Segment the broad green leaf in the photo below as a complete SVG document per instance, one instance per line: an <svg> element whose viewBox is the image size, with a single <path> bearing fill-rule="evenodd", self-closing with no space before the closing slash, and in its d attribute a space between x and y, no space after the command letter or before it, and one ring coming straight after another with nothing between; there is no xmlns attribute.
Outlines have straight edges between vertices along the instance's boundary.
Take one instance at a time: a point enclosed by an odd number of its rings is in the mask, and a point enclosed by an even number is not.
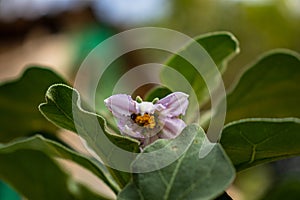
<svg viewBox="0 0 300 200"><path fill-rule="evenodd" d="M229 122L245 118L261 117L268 118L299 117L300 117L300 108L299 104L300 100L300 86L299 82L300 78L300 56L294 52L281 50L279 51L272 52L264 56L243 74L234 90L227 96L227 105L226 122Z"/></svg>
<svg viewBox="0 0 300 200"><path fill-rule="evenodd" d="M54 141L44 138L40 135L36 135L34 136L22 141L22 145L21 143L23 149L29 149L42 152L48 156L53 157L65 159L72 161L91 171L92 172L101 179L108 185L116 192L117 192L116 186L107 178L107 173L105 168L101 163L97 162L97 163L90 158L84 156Z"/></svg>
<svg viewBox="0 0 300 200"><path fill-rule="evenodd" d="M209 55L213 60L221 73L225 71L227 63L231 58L239 52L238 43L236 39L231 33L225 32L217 32L208 34L195 38L195 41L201 45L206 50ZM202 76L193 66L189 61L181 57L183 55L191 55L193 50L191 43L176 55L172 56L165 64L176 70L185 77L185 79L189 81L196 95L200 106L204 104L209 98L209 96L205 81L203 80ZM174 74L174 71L167 70L163 70L161 74L162 83L169 87L169 86L173 86L170 88L181 88L182 82L179 81L176 74ZM212 81L215 77L215 74L208 72L207 73ZM200 58L204 55L199 55L200 60L210 59L208 58ZM190 91L182 91L189 94L190 94Z"/></svg>
<svg viewBox="0 0 300 200"><path fill-rule="evenodd" d="M0 87L0 142L8 142L16 138L31 135L37 132L48 134L54 132L57 128L46 120L40 113L38 110L38 105L44 99L44 95L50 85L57 83L66 83L63 79L55 73L49 69L37 67L29 67L20 78L14 81L4 83Z"/></svg>
<svg viewBox="0 0 300 200"><path fill-rule="evenodd" d="M132 200L130 199L139 200L144 200L144 197L141 192L136 186L133 182L130 182L119 194L117 198L119 200Z"/></svg>
<svg viewBox="0 0 300 200"><path fill-rule="evenodd" d="M237 171L238 171L263 163L300 155L300 120L295 118L277 119L270 119L264 118L258 119L252 118L254 119L247 119L233 122L224 127L221 137L220 142L229 157L232 161Z"/></svg>
<svg viewBox="0 0 300 200"><path fill-rule="evenodd" d="M230 161L219 144L213 144L208 141L203 130L199 127L195 125L190 125L181 132L182 137L194 136L192 143L187 147L188 149L177 160L168 166L152 172L146 173L137 173L133 175L133 183L127 186L118 196L119 199L130 199L135 196L138 199L210 199L218 197L231 183L235 175L234 167L232 165ZM163 147L167 148L166 158L178 154L177 150L181 148L181 141L176 141L178 137L173 140L159 140L151 145L148 146L143 153L152 152ZM159 165L162 161L161 159L145 160L142 156L138 156L133 165L133 169L143 168L146 166L154 166ZM200 153L205 151L209 154L204 157L199 157Z"/></svg>
<svg viewBox="0 0 300 200"><path fill-rule="evenodd" d="M110 157L114 155L111 148L108 152L106 141L101 141L102 131L108 139L117 146L131 152L138 152L139 150L138 142L130 138L112 133L108 129L104 118L94 113L84 111L81 107L80 97L77 91L70 87L62 84L57 84L50 87L46 94L46 103L41 104L39 108L43 115L49 120L58 126L72 131L81 135L98 155L106 163L110 163ZM120 186L124 187L131 178L130 174L111 169L110 170ZM75 120L74 116L78 116Z"/></svg>
<svg viewBox="0 0 300 200"><path fill-rule="evenodd" d="M135 184L131 183L129 183L119 195L118 198L118 200L133 200L144 199L143 195L142 194L138 189ZM232 198L225 192L218 197L214 200L232 200Z"/></svg>
<svg viewBox="0 0 300 200"><path fill-rule="evenodd" d="M78 127L76 127L73 117L74 113L82 115L82 118L87 118L94 122L94 118L96 118L101 127L105 131L104 133L114 142L119 146L127 150L132 152L136 152L138 148L138 143L130 138L116 134L110 132L106 126L104 118L97 114L85 111L81 107L81 102L80 97L77 91L70 87L66 85L60 84L56 84L51 86L48 90L46 94L46 103L40 104L39 108L43 115L50 121L60 127L67 129L76 133L78 132L77 128L80 128L93 135L97 133L91 133L87 131L91 131L95 127L88 128L82 126L86 126L85 124L81 124L77 122ZM87 123L89 120L85 120Z"/></svg>
<svg viewBox="0 0 300 200"><path fill-rule="evenodd" d="M34 138L30 138L12 143L4 144L6 145L0 144L0 178L12 186L21 194L26 198L34 200L46 199L109 199L90 190L80 183L77 182L59 166L55 160L48 154L51 148L46 146L42 147L38 141L42 138L38 136ZM61 152L54 153L55 149L51 149L52 153L59 155ZM40 150L39 148L44 149L46 152Z"/></svg>

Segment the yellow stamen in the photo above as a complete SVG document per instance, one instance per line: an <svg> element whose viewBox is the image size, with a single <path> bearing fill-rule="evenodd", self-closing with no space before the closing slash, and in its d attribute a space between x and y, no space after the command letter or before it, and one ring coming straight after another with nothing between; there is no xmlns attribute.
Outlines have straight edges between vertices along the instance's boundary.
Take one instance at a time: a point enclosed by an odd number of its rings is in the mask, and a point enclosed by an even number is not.
<svg viewBox="0 0 300 200"><path fill-rule="evenodd" d="M142 115L137 115L134 120L134 122L141 126L149 128L154 128L156 124L155 119L156 118L152 115L150 115L146 113L147 114L145 114L141 116Z"/></svg>

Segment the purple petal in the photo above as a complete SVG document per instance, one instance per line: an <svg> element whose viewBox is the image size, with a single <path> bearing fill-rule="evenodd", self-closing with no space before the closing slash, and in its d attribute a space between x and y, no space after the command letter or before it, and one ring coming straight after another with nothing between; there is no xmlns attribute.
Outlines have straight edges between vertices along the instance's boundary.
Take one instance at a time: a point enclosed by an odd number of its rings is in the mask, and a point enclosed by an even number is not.
<svg viewBox="0 0 300 200"><path fill-rule="evenodd" d="M124 118L125 116L129 116L133 113L136 113L136 105L135 107L136 102L131 98L131 96L124 94L116 94L104 100L104 102L106 106L112 113L117 119Z"/></svg>
<svg viewBox="0 0 300 200"><path fill-rule="evenodd" d="M160 138L169 139L171 139L177 137L182 131L186 126L185 122L183 120L176 118L166 118L164 122L165 123L161 133Z"/></svg>
<svg viewBox="0 0 300 200"><path fill-rule="evenodd" d="M180 115L184 115L186 110L188 106L188 95L184 93L180 92L174 92L165 97L157 102L156 104L161 104L167 108L160 113L165 116L170 118L179 116Z"/></svg>

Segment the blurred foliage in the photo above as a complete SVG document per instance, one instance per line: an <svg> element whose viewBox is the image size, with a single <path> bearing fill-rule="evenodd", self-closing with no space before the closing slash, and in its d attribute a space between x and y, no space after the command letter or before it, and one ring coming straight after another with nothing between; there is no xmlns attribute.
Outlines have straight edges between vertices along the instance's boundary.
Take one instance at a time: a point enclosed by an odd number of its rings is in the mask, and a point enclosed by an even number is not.
<svg viewBox="0 0 300 200"><path fill-rule="evenodd" d="M20 200L21 198L13 189L6 184L0 180L0 199L3 200Z"/></svg>
<svg viewBox="0 0 300 200"><path fill-rule="evenodd" d="M180 31L186 34L193 36L203 33L222 30L232 32L238 39L242 50L240 54L231 64L229 69L225 74L225 80L228 85L231 81L235 73L241 69L237 67L243 66L255 57L265 51L276 48L288 48L296 51L300 51L300 42L299 38L300 32L300 15L293 15L289 4L287 0L257 1L248 0L241 1L217 0L213 1L195 0L174 0L172 14L161 23L162 26Z"/></svg>
<svg viewBox="0 0 300 200"><path fill-rule="evenodd" d="M260 199L270 187L272 183L274 174L270 165L261 165L255 167L250 170L247 170L239 172L237 177L234 183L242 193L243 197L244 200L251 200Z"/></svg>
<svg viewBox="0 0 300 200"><path fill-rule="evenodd" d="M24 70L23 76L16 80L4 83L0 85L0 119L1 123L0 130L0 142L3 143L11 141L17 138L24 137L36 134L38 132L43 134L49 138L55 139L55 133L57 128L47 121L39 112L37 108L40 102L44 100L44 95L49 86L55 83L67 83L59 75L47 68L29 67L25 72Z"/></svg>
<svg viewBox="0 0 300 200"><path fill-rule="evenodd" d="M298 199L300 195L300 172L291 174L283 179L284 180L279 181L276 183L269 189L267 194L263 197L260 199L272 200L291 199Z"/></svg>
<svg viewBox="0 0 300 200"><path fill-rule="evenodd" d="M80 30L74 33L72 41L73 40L74 40L76 49L75 50L76 58L75 56L73 70L75 73L80 66L80 65L91 51L98 45L103 41L116 33L113 29L104 25L98 26L98 24L93 23L85 25Z"/></svg>

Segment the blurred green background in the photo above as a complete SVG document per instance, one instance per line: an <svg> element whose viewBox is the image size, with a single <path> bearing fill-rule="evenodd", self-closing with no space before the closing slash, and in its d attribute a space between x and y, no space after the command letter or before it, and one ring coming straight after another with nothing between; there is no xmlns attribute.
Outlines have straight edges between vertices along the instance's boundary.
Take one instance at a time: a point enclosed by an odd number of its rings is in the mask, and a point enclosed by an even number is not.
<svg viewBox="0 0 300 200"><path fill-rule="evenodd" d="M286 48L300 52L300 0L176 0L172 1L164 0L104 0L94 1L60 0L45 1L41 0L0 0L0 82L10 80L18 76L28 64L36 63L51 67L60 73L71 82L79 66L89 52L100 42L112 35L130 28L146 26L158 26L177 30L192 37L204 33L218 31L230 31L236 36L240 43L241 53L229 63L228 69L224 76L224 81L228 88L237 75L243 71L243 67L252 62L262 53L275 48ZM292 159L270 165L257 167L239 174L234 185L229 192L234 199L279 199L283 193L287 200L298 196L300 181L298 177L300 171L297 159ZM152 59L164 59L165 54L151 56L147 56L149 52L130 54L122 57L124 67L131 67L148 62Z"/></svg>

